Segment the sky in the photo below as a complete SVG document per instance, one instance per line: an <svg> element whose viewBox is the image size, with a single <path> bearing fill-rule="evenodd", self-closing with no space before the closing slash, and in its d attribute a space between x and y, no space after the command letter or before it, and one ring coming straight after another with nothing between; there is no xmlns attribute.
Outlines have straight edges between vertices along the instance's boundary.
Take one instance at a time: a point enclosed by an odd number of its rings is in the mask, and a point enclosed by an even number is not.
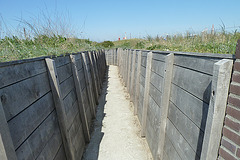
<svg viewBox="0 0 240 160"><path fill-rule="evenodd" d="M51 16L58 15L59 20L60 18L67 19L67 23L73 27L75 35L80 38L87 38L94 41L116 40L120 37L122 39L126 33L127 38L143 38L149 35L152 36L161 36L186 33L187 31L194 32L200 32L205 29L210 30L213 24L216 29L221 29L221 26L225 25L228 30L232 31L236 29L240 30L240 19L239 12L240 0L120 0L118 1L110 0L32 0L0 0L0 26L3 30L4 26L8 26L11 30L13 32L19 28L19 20L23 19L30 22L35 17L43 15Z"/></svg>

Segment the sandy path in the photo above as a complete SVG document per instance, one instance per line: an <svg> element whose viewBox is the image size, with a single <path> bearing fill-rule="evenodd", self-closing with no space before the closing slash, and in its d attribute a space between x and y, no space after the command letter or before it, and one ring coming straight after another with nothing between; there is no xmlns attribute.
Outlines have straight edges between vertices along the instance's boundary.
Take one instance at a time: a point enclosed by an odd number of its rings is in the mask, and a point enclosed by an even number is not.
<svg viewBox="0 0 240 160"><path fill-rule="evenodd" d="M108 78L105 82L102 95L100 98L97 114L94 126L94 130L91 135L91 141L87 147L83 157L84 160L97 160L95 159L104 160L148 160L152 159L151 155L146 143L145 139L140 138L140 130L139 123L137 119L133 114L133 108L131 105L127 95L118 75L118 68L115 66L109 66Z"/></svg>

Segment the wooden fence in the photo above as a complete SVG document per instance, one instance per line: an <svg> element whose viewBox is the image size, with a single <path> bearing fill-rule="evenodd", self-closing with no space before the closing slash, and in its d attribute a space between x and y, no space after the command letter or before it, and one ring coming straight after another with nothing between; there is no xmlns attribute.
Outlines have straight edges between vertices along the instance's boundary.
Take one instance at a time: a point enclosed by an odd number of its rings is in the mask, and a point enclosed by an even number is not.
<svg viewBox="0 0 240 160"><path fill-rule="evenodd" d="M33 59L10 62L0 64L0 95L1 99L0 104L0 159L3 160L23 160L44 159L61 160L67 159L76 160L81 159L85 145L90 139L89 129L91 125L91 121L95 117L96 107L101 90L103 80L106 69L105 54L103 50L98 51L84 52L58 57L42 57Z"/></svg>
<svg viewBox="0 0 240 160"><path fill-rule="evenodd" d="M130 98L134 105L134 114L138 116L139 121L141 125L141 136L145 136L154 159L167 160L176 160L180 159L185 160L199 159L204 160L210 160L217 159L226 107L229 86L231 75L234 56L230 55L191 53L171 52L149 51L144 50L117 49L106 51L106 56L107 64L119 66L119 71L130 95Z"/></svg>

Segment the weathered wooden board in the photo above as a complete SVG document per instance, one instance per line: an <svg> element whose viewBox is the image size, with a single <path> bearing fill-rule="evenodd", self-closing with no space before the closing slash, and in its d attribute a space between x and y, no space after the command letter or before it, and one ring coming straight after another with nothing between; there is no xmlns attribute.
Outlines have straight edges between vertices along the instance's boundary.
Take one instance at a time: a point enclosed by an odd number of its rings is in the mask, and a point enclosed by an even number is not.
<svg viewBox="0 0 240 160"><path fill-rule="evenodd" d="M149 97L149 105L147 113L147 118L149 121L149 122L153 128L151 129L153 129L152 132L154 132L156 134L159 132L160 118L159 114L160 115L161 115L160 111L160 107L157 104L150 95Z"/></svg>
<svg viewBox="0 0 240 160"><path fill-rule="evenodd" d="M28 136L32 134L32 133L42 122L54 109L54 105L51 92L49 92L40 99L34 103L29 107L22 112L17 116L12 119L8 122L9 128L13 142L15 149L19 147Z"/></svg>
<svg viewBox="0 0 240 160"><path fill-rule="evenodd" d="M150 150L153 156L157 151L157 144L156 142L158 138L158 135L154 134L156 133L152 131L154 130L152 125L148 119L147 118L146 133L146 140L148 144Z"/></svg>
<svg viewBox="0 0 240 160"><path fill-rule="evenodd" d="M174 84L172 84L171 90L171 94L170 99L173 104L190 119L192 120L194 124L196 124L203 132L205 129L206 122L208 111L208 104L197 98L191 94L190 94L186 91L180 88Z"/></svg>
<svg viewBox="0 0 240 160"><path fill-rule="evenodd" d="M78 103L79 102L75 101L72 107L67 114L67 118L69 126L69 127L73 124L75 117L76 119L77 114L79 114Z"/></svg>
<svg viewBox="0 0 240 160"><path fill-rule="evenodd" d="M151 51L147 50L142 50L142 57L147 57L147 54Z"/></svg>
<svg viewBox="0 0 240 160"><path fill-rule="evenodd" d="M152 98L153 97L149 96L149 105L147 113L146 126L146 138L149 146L152 153L152 155L156 155L158 147L158 143L155 142L158 141L159 137L159 133L160 123L160 109L158 105L156 103Z"/></svg>
<svg viewBox="0 0 240 160"><path fill-rule="evenodd" d="M52 136L52 138L51 136L48 142L44 147L40 154L37 156L36 160L40 160L44 159L49 160L53 160L56 155L57 155L58 151L60 148L62 144L62 140L60 130L56 130Z"/></svg>
<svg viewBox="0 0 240 160"><path fill-rule="evenodd" d="M141 124L142 124L142 120L141 122L142 118L142 114L143 102L143 96L139 95L139 103L137 107L138 107L137 112L138 117Z"/></svg>
<svg viewBox="0 0 240 160"><path fill-rule="evenodd" d="M165 63L161 61L157 61L153 59L152 62L152 66L151 70L157 74L163 77L164 76L165 68Z"/></svg>
<svg viewBox="0 0 240 160"><path fill-rule="evenodd" d="M47 72L46 74L46 72L22 81L1 89L0 91L0 95L2 100L2 104L5 112L6 118L8 120L9 120L15 116L20 112L36 101L45 94L50 91L50 89Z"/></svg>
<svg viewBox="0 0 240 160"><path fill-rule="evenodd" d="M44 147L49 141L52 136L55 132L59 132L58 129L58 124L55 111L53 111L44 121L29 137L16 151L17 156L19 160L24 160L24 159L28 160L32 159L36 159L39 154L41 153L44 148Z"/></svg>
<svg viewBox="0 0 240 160"><path fill-rule="evenodd" d="M145 77L141 76L143 75L138 75L139 77L139 85L145 86Z"/></svg>
<svg viewBox="0 0 240 160"><path fill-rule="evenodd" d="M72 68L71 63L68 63L68 64L61 66L58 68L57 67L57 71L59 82L60 84L71 76L72 76Z"/></svg>
<svg viewBox="0 0 240 160"><path fill-rule="evenodd" d="M147 56L144 56L142 55L142 58L141 58L141 64L143 67L146 67L146 64L147 62L146 62L147 61ZM143 53L142 53L143 54Z"/></svg>
<svg viewBox="0 0 240 160"><path fill-rule="evenodd" d="M46 70L45 61L43 60L39 61L32 62L19 64L7 66L0 67L0 88L10 85L14 83L19 82L21 81L45 72L46 72Z"/></svg>
<svg viewBox="0 0 240 160"><path fill-rule="evenodd" d="M64 56L60 57L53 58L54 62L55 61L56 68L60 68L59 67L70 63L71 61L70 62L70 57L68 56Z"/></svg>
<svg viewBox="0 0 240 160"><path fill-rule="evenodd" d="M152 73L150 77L150 81L153 86L157 89L162 92L163 88L163 84L164 78L160 76L154 72L150 72Z"/></svg>
<svg viewBox="0 0 240 160"><path fill-rule="evenodd" d="M163 53L158 53L154 51L152 51L153 53L153 59L158 61L165 62L166 55L170 53L165 53L161 54Z"/></svg>
<svg viewBox="0 0 240 160"><path fill-rule="evenodd" d="M204 134L195 124L178 109L175 105L170 102L169 108L168 117L174 125L176 128L184 138L186 140L197 155L200 156L201 150L201 145L203 141L203 134ZM181 143L178 141L176 141L172 143Z"/></svg>
<svg viewBox="0 0 240 160"><path fill-rule="evenodd" d="M75 89L73 89L66 97L63 101L66 114L68 114L68 113L72 108L74 104L75 102L76 104L77 99Z"/></svg>
<svg viewBox="0 0 240 160"><path fill-rule="evenodd" d="M80 119L77 117L79 117L79 113L76 117L75 121L72 126L70 130L70 134L71 140L73 144L73 147L75 154L76 159L78 159L78 157L82 157L82 154L85 146L85 142L82 128L82 123L78 123Z"/></svg>
<svg viewBox="0 0 240 160"><path fill-rule="evenodd" d="M165 155L163 159L164 160L182 160L179 155L178 153L172 144L167 135L165 139L164 150Z"/></svg>
<svg viewBox="0 0 240 160"><path fill-rule="evenodd" d="M215 61L214 61L209 58L197 57L193 57L185 55L176 55L175 58L174 64L182 67L187 68L201 72L211 75L213 74L213 68Z"/></svg>
<svg viewBox="0 0 240 160"><path fill-rule="evenodd" d="M156 90L156 86L155 88L150 82L150 87L149 94L154 100L159 107L161 107L161 104L162 94L157 88Z"/></svg>
<svg viewBox="0 0 240 160"><path fill-rule="evenodd" d="M182 88L202 100L208 104L209 104L210 97L211 91L211 86L212 76L198 72L184 68L177 66L174 65L173 72L173 76L172 83L173 83Z"/></svg>
<svg viewBox="0 0 240 160"><path fill-rule="evenodd" d="M64 149L63 144L62 144L57 153L54 159L55 160L67 160L66 155Z"/></svg>
<svg viewBox="0 0 240 160"><path fill-rule="evenodd" d="M74 83L73 76L70 77L60 84L60 88L62 95L63 99L65 99L68 94L69 94L71 90L73 90L75 86L74 87Z"/></svg>
<svg viewBox="0 0 240 160"><path fill-rule="evenodd" d="M175 127L169 119L167 120L166 133L166 137L168 137L170 142L171 142L172 146L173 146L180 157L181 159L186 160L190 160L194 159L199 160L199 158L188 143L187 142L183 136L181 134ZM166 148L168 147L166 143L165 149Z"/></svg>
<svg viewBox="0 0 240 160"><path fill-rule="evenodd" d="M78 59L78 60L76 60L76 66L78 71L80 70L84 67L82 66L83 64L82 64L82 59ZM77 59L77 58L76 58Z"/></svg>
<svg viewBox="0 0 240 160"><path fill-rule="evenodd" d="M11 159L12 160L17 160L17 155L16 157L15 149L13 144L11 135L7 121L5 115L1 101L0 102L0 159L5 160Z"/></svg>

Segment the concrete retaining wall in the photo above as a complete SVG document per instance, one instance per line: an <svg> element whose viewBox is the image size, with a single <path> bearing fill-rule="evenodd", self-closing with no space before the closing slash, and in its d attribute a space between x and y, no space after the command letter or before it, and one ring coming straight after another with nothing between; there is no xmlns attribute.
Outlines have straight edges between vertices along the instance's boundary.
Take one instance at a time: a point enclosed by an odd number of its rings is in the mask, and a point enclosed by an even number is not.
<svg viewBox="0 0 240 160"><path fill-rule="evenodd" d="M126 49L128 50L117 49L117 52L111 50L107 52L109 57L117 57L117 63L113 63L111 58L107 59L108 64L118 65L120 74L130 95L132 101L134 105L134 113L137 115L141 125L141 136L145 136L154 159L181 159L185 160L189 159L208 159L210 160L218 158L218 150L220 143L223 124L231 75L234 56L229 55L171 52L150 51L142 50L136 50Z"/></svg>
<svg viewBox="0 0 240 160"><path fill-rule="evenodd" d="M62 160L67 159L76 160L81 158L84 150L85 144L89 142L90 138L89 128L90 128L92 119L95 117L96 107L106 67L104 51L85 52L53 58L49 57L42 57L33 59L10 62L0 64L0 95L1 99L0 104L0 160L17 160L15 159L24 160L43 159Z"/></svg>

